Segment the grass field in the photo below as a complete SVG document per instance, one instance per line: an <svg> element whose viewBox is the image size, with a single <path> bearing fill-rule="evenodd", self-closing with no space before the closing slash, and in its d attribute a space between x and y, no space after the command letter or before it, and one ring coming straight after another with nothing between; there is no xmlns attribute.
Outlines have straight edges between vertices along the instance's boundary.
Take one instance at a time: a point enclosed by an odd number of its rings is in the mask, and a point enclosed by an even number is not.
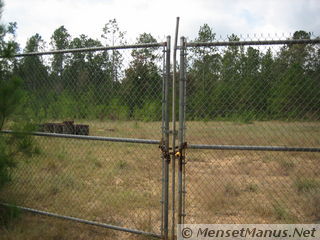
<svg viewBox="0 0 320 240"><path fill-rule="evenodd" d="M157 145L133 144L36 137L41 152L28 161L21 161L13 174L13 181L0 193L0 199L9 202L24 206L57 213L156 233L160 233L161 193L161 153ZM186 158L186 223L308 223L320 221L320 153L297 153L201 150L188 150ZM248 124L229 122L188 122L186 139L188 143L215 144L262 145L320 147L320 122L255 122ZM129 235L109 230L28 214L24 214L8 228L0 230L1 239L113 239L128 236L132 239L145 239L144 237ZM161 140L161 122L123 122L81 121L90 125L90 135L155 139Z"/></svg>

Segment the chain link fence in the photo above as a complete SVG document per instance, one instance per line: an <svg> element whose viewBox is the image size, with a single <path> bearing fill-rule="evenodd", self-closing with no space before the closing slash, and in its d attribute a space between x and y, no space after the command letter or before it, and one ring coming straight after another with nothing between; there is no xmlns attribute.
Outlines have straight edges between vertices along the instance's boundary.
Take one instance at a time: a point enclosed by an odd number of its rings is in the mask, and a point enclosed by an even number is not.
<svg viewBox="0 0 320 240"><path fill-rule="evenodd" d="M116 229L159 237L161 233L162 220L163 184L161 152L158 147L162 134L162 103L165 72L165 64L166 42L104 48L104 47L55 51L43 53L27 53L16 56L13 62L13 74L23 79L23 105L13 117L18 118L22 117L35 124L35 141L39 151L29 162L22 159L12 174L13 181L2 190L0 197L1 201L11 203L45 213L53 214L102 223ZM7 121L6 130L11 128L11 121Z"/></svg>
<svg viewBox="0 0 320 240"><path fill-rule="evenodd" d="M223 41L214 40L206 42L184 42L185 74L181 79L186 81L186 104L185 108L186 130L184 141L188 144L184 161L184 185L181 189L185 200L181 215L185 223L314 223L320 221L320 169L319 165L320 129L320 60L319 41L308 38L299 32L285 40L254 40L240 39L234 35Z"/></svg>
<svg viewBox="0 0 320 240"><path fill-rule="evenodd" d="M6 124L5 129L12 129L13 120L24 118L35 125L34 138L38 146L38 153L26 162L23 157L12 174L13 181L0 192L0 202L9 202L40 214L56 216L109 228L163 238L175 237L175 223L308 223L320 221L320 189L319 161L320 137L320 59L319 40L298 31L291 37L278 40L241 39L234 35L220 41L214 40L189 42L182 38L180 45L173 50L180 52L179 71L170 72L170 36L165 43L152 43L111 47L100 47L20 54L10 61L9 71L23 79L22 106ZM109 237L123 237L119 231ZM172 76L174 85L168 84ZM173 119L169 127L169 114Z"/></svg>

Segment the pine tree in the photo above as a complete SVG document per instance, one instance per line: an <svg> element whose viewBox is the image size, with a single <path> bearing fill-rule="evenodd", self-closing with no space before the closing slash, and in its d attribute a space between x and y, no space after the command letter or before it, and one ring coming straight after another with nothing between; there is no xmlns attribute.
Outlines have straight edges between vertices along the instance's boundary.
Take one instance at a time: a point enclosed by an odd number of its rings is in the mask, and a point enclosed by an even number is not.
<svg viewBox="0 0 320 240"><path fill-rule="evenodd" d="M7 120L12 117L21 102L23 93L21 88L22 84L22 80L13 74L12 67L12 58L18 46L14 41L15 40L6 41L7 37L11 35L11 39L14 39L16 24L12 23L7 26L3 24L0 25L1 34L0 35L0 81L0 130L3 130ZM18 154L31 155L35 150L32 137L29 135L22 133L8 135L0 134L0 189L9 181L11 180L11 170L16 166L16 158ZM15 129L21 131L26 131L30 126L29 124L22 126L21 124ZM0 13L3 6L2 0L0 2Z"/></svg>

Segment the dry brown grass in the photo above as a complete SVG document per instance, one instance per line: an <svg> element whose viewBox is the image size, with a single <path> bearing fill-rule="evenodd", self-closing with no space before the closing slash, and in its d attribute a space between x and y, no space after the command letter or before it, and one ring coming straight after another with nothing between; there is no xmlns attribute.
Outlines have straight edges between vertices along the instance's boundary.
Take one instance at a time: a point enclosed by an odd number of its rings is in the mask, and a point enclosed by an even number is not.
<svg viewBox="0 0 320 240"><path fill-rule="evenodd" d="M121 226L159 233L160 223L161 173L161 153L156 145L104 142L36 137L42 153L28 162L21 162L13 175L13 181L0 193L0 199L29 207ZM186 169L187 198L186 205L186 223L261 223L292 222L307 223L319 220L320 169L318 153L301 153L188 150ZM211 144L268 145L320 147L320 124L312 122L255 122L251 124L243 124L227 122L189 122L187 126L187 141L191 143ZM97 228L50 218L25 214L8 230L0 230L1 239L117 239L127 235L119 232ZM90 124L90 135L160 139L161 122L120 122L82 121ZM131 239L142 237L129 235Z"/></svg>
<svg viewBox="0 0 320 240"><path fill-rule="evenodd" d="M282 153L260 152L243 152L231 151L222 153L218 151L206 151L201 154L197 152L190 151L187 166L187 197L186 210L188 214L186 222L201 223L289 223L293 222L302 223L307 223L314 222L319 220L319 213L317 215L319 191L318 183L320 183L319 164L318 154L312 153ZM298 190L302 188L306 191Z"/></svg>

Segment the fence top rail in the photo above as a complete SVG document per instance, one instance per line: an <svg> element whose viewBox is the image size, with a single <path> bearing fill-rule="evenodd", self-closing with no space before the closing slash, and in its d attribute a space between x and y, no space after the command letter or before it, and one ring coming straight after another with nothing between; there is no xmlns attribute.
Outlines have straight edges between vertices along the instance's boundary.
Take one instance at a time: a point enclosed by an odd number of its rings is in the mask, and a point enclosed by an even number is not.
<svg viewBox="0 0 320 240"><path fill-rule="evenodd" d="M226 46L236 46L257 45L274 45L295 44L319 44L320 42L320 38L316 38L318 39L301 39L281 40L267 40L247 41L228 41L208 42L187 42L185 43L185 47L205 47Z"/></svg>
<svg viewBox="0 0 320 240"><path fill-rule="evenodd" d="M87 52L106 51L111 50L132 49L147 48L158 47L162 47L166 46L167 42L162 42L158 43L152 43L136 44L128 45L108 46L95 47L83 48L67 49L39 52L35 52L23 53L15 54L13 57L37 56L43 55L62 54L68 53Z"/></svg>

